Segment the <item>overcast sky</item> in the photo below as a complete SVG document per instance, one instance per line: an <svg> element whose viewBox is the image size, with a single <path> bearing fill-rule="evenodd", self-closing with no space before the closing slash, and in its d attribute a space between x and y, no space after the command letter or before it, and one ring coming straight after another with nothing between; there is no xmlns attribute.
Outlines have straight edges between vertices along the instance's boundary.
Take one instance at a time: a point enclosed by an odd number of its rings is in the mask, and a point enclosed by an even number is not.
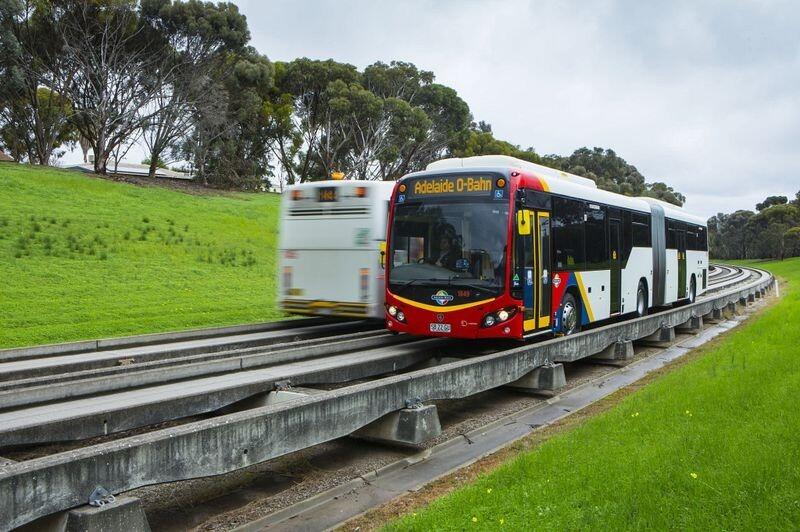
<svg viewBox="0 0 800 532"><path fill-rule="evenodd" d="M236 2L248 19L253 45L272 60L290 60L301 56L349 62L361 68L376 61L404 60L435 73L437 81L454 88L470 107L475 119L490 122L497 137L525 147L533 146L539 154L568 154L580 146L611 147L652 181L665 181L687 196L686 208L704 216L752 207L768 194L795 195L800 182L800 2L689 1L685 2L597 1L556 2L435 0L403 1L344 1L254 0Z"/></svg>

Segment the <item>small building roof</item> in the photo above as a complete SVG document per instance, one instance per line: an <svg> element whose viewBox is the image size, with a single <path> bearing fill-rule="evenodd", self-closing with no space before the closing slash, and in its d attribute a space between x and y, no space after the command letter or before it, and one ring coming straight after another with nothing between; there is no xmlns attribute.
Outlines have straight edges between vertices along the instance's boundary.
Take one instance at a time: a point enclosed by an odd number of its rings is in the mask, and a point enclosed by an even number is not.
<svg viewBox="0 0 800 532"><path fill-rule="evenodd" d="M124 162L120 162L116 168L116 172L113 164L109 163L107 167L107 173L110 175L119 175L135 177L147 177L149 174L149 165ZM155 178L163 178L185 180L193 180L191 175L162 168L157 168L155 174ZM86 163L69 167L69 169L92 173L94 172L94 167L92 163Z"/></svg>

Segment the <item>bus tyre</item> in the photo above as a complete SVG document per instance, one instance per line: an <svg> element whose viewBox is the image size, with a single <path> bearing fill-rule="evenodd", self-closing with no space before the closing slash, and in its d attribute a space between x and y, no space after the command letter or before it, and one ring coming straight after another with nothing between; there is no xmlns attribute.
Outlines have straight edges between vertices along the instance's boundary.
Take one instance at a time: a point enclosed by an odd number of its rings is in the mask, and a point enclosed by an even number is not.
<svg viewBox="0 0 800 532"><path fill-rule="evenodd" d="M565 336L579 332L581 327L580 320L580 310L575 298L571 293L566 293L562 301L562 331Z"/></svg>
<svg viewBox="0 0 800 532"><path fill-rule="evenodd" d="M688 299L689 297L689 303L694 303L696 299L696 279L694 275L691 278Z"/></svg>
<svg viewBox="0 0 800 532"><path fill-rule="evenodd" d="M648 311L648 295L644 283L640 282L637 289L636 312L638 317L642 317L647 315Z"/></svg>

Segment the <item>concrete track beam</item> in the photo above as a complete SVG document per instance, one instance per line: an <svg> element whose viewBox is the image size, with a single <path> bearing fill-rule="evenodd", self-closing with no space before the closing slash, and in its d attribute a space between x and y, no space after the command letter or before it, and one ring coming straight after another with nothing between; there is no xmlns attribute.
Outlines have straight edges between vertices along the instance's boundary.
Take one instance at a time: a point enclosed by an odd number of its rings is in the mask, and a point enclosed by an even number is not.
<svg viewBox="0 0 800 532"><path fill-rule="evenodd" d="M440 435L442 431L437 409L435 405L424 405L400 410L389 414L364 427L353 433L354 437L376 442L407 447L416 447L428 440Z"/></svg>
<svg viewBox="0 0 800 532"><path fill-rule="evenodd" d="M615 342L599 353L592 356L591 359L601 362L617 362L631 360L634 356L633 342L629 340Z"/></svg>
<svg viewBox="0 0 800 532"><path fill-rule="evenodd" d="M660 347L675 340L675 327L662 326L654 333L637 341L645 345L652 345Z"/></svg>
<svg viewBox="0 0 800 532"><path fill-rule="evenodd" d="M535 393L544 392L554 392L566 386L566 379L563 364L549 364L535 369L521 378L508 384L508 387L516 389Z"/></svg>
<svg viewBox="0 0 800 532"><path fill-rule="evenodd" d="M704 326L703 317L697 316L699 317L693 317L688 320L682 324L676 327L677 331L683 333L692 333L690 334L698 333L702 331Z"/></svg>

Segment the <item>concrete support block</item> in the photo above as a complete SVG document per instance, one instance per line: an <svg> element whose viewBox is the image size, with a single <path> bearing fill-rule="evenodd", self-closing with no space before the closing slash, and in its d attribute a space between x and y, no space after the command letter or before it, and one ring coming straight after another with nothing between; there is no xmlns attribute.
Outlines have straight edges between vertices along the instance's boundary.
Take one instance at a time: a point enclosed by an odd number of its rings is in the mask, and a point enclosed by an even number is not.
<svg viewBox="0 0 800 532"><path fill-rule="evenodd" d="M566 384L566 379L563 364L551 364L539 367L530 372L521 378L507 385L512 388L532 392L553 392L563 388Z"/></svg>
<svg viewBox="0 0 800 532"><path fill-rule="evenodd" d="M737 315L737 308L735 303L732 302L727 304L726 309L726 317L732 317Z"/></svg>
<svg viewBox="0 0 800 532"><path fill-rule="evenodd" d="M745 297L741 297L738 301L739 306L744 307L748 306L747 305L747 300Z"/></svg>
<svg viewBox="0 0 800 532"><path fill-rule="evenodd" d="M655 345L659 346L674 341L675 337L675 331L674 327L670 327L662 326L659 330L652 334L639 340L642 343L646 345Z"/></svg>
<svg viewBox="0 0 800 532"><path fill-rule="evenodd" d="M42 518L17 529L21 532L114 532L118 531L133 532L151 532L143 507L139 499L127 496L120 496L113 502L97 507L87 505L78 508Z"/></svg>
<svg viewBox="0 0 800 532"><path fill-rule="evenodd" d="M754 294L755 299L761 299L763 295L763 289L758 289Z"/></svg>
<svg viewBox="0 0 800 532"><path fill-rule="evenodd" d="M389 414L364 427L353 433L353 437L395 445L406 446L417 446L424 442L441 434L441 426L436 405L426 405L419 407L403 409Z"/></svg>
<svg viewBox="0 0 800 532"><path fill-rule="evenodd" d="M723 310L721 309L713 309L711 314L711 318L715 320L722 320L723 318Z"/></svg>
<svg viewBox="0 0 800 532"><path fill-rule="evenodd" d="M750 303L754 303L755 301L755 295L754 293L750 293L747 297L747 302Z"/></svg>
<svg viewBox="0 0 800 532"><path fill-rule="evenodd" d="M679 331L677 332L688 333L697 333L702 331L704 326L703 319L702 317L693 317L688 320L675 328Z"/></svg>
<svg viewBox="0 0 800 532"><path fill-rule="evenodd" d="M634 356L633 342L629 340L624 341L619 341L612 344L602 351L592 356L591 359L603 362L608 361L615 362L631 360Z"/></svg>

